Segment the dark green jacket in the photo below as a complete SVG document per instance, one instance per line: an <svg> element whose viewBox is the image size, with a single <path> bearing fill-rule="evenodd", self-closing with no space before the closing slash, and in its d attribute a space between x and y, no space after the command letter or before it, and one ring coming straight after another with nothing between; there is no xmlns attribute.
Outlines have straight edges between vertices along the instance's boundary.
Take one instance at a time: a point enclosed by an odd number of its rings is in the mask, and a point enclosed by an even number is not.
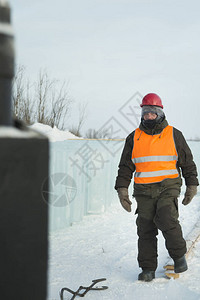
<svg viewBox="0 0 200 300"><path fill-rule="evenodd" d="M135 192L145 192L145 190L150 188L150 186L159 184L165 187L170 187L176 186L179 190L182 184L181 175L184 177L186 186L193 185L199 185L197 177L197 169L195 164L193 158L191 151L182 133L177 129L173 127L173 134L176 148L178 155L177 168L179 172L180 176L179 178L170 179L166 179L159 183L145 184L134 184L134 188ZM122 187L129 187L133 174L135 170L135 166L131 159L133 147L134 137L135 131L132 131L126 139L125 145L122 153L119 165L118 175L116 179L115 189ZM153 129L148 129L144 127L141 122L139 128L147 134L162 134L162 130L169 124L165 119L161 124L157 124L157 126Z"/></svg>

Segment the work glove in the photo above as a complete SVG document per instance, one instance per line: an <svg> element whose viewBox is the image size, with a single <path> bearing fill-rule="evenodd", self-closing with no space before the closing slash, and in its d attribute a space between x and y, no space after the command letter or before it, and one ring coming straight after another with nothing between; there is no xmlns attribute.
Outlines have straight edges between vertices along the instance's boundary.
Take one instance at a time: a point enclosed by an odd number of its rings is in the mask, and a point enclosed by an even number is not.
<svg viewBox="0 0 200 300"><path fill-rule="evenodd" d="M132 203L129 198L128 192L128 188L119 188L117 189L119 200L120 198L120 202L122 206L127 212L131 212L131 205Z"/></svg>
<svg viewBox="0 0 200 300"><path fill-rule="evenodd" d="M186 205L190 203L193 198L197 193L197 186L189 185L191 186L187 186L186 189L186 190L183 201L182 200L182 204Z"/></svg>

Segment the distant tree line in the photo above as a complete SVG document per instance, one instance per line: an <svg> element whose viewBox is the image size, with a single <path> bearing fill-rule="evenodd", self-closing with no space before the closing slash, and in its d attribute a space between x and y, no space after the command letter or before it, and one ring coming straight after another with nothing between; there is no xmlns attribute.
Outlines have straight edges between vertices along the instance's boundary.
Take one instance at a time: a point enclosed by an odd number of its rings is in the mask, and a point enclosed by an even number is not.
<svg viewBox="0 0 200 300"><path fill-rule="evenodd" d="M52 127L56 126L59 130L68 130L76 136L82 136L81 131L83 125L86 120L87 114L87 104L83 103L78 106L78 119L77 124L69 124L69 120L72 104L75 102L69 94L69 87L65 81L61 82L56 79L51 79L45 70L40 70L37 78L33 83L27 78L24 66L18 66L15 77L13 81L13 91L12 102L13 115L18 119L23 121L28 125L38 122ZM94 129L88 129L84 137L92 139L105 138L109 138L108 130L98 131Z"/></svg>
<svg viewBox="0 0 200 300"><path fill-rule="evenodd" d="M190 138L186 140L188 141L200 141L200 137L193 137L195 138Z"/></svg>

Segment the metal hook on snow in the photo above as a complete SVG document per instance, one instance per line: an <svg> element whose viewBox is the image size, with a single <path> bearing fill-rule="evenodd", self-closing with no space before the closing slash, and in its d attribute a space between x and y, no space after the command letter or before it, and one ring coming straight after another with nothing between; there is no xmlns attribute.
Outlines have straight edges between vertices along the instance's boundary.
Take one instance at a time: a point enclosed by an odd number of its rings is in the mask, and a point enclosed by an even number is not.
<svg viewBox="0 0 200 300"><path fill-rule="evenodd" d="M76 299L75 298L76 296L83 297L84 297L87 292L91 290L103 290L108 289L108 286L94 287L93 286L99 282L104 281L107 279L105 278L100 278L102 279L96 279L91 281L93 282L90 286L86 287L80 286L76 292L75 290L75 292L68 288L62 288L60 292L60 300L64 300L63 296L64 292L65 291L69 292L74 295L72 297L70 300ZM82 290L86 290L84 292L80 293Z"/></svg>

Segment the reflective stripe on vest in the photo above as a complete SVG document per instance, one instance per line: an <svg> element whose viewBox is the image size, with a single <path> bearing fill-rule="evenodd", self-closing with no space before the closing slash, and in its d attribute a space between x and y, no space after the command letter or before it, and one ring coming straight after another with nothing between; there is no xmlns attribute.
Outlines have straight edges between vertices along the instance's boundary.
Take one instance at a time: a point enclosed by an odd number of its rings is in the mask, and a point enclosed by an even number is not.
<svg viewBox="0 0 200 300"><path fill-rule="evenodd" d="M176 160L177 158L177 156L173 155L175 156L170 155L172 156L168 155L170 156L165 155L167 156L150 156L135 158L132 159L134 163L148 162L153 161L169 161Z"/></svg>
<svg viewBox="0 0 200 300"><path fill-rule="evenodd" d="M136 169L134 179L135 183L142 183L140 184L159 182L167 178L176 178L180 176L176 167L176 164L178 157L173 137L173 127L168 125L162 132L161 134L155 135L149 135L139 129L139 128L135 130L134 140L134 144L132 152L132 160L135 165Z"/></svg>

